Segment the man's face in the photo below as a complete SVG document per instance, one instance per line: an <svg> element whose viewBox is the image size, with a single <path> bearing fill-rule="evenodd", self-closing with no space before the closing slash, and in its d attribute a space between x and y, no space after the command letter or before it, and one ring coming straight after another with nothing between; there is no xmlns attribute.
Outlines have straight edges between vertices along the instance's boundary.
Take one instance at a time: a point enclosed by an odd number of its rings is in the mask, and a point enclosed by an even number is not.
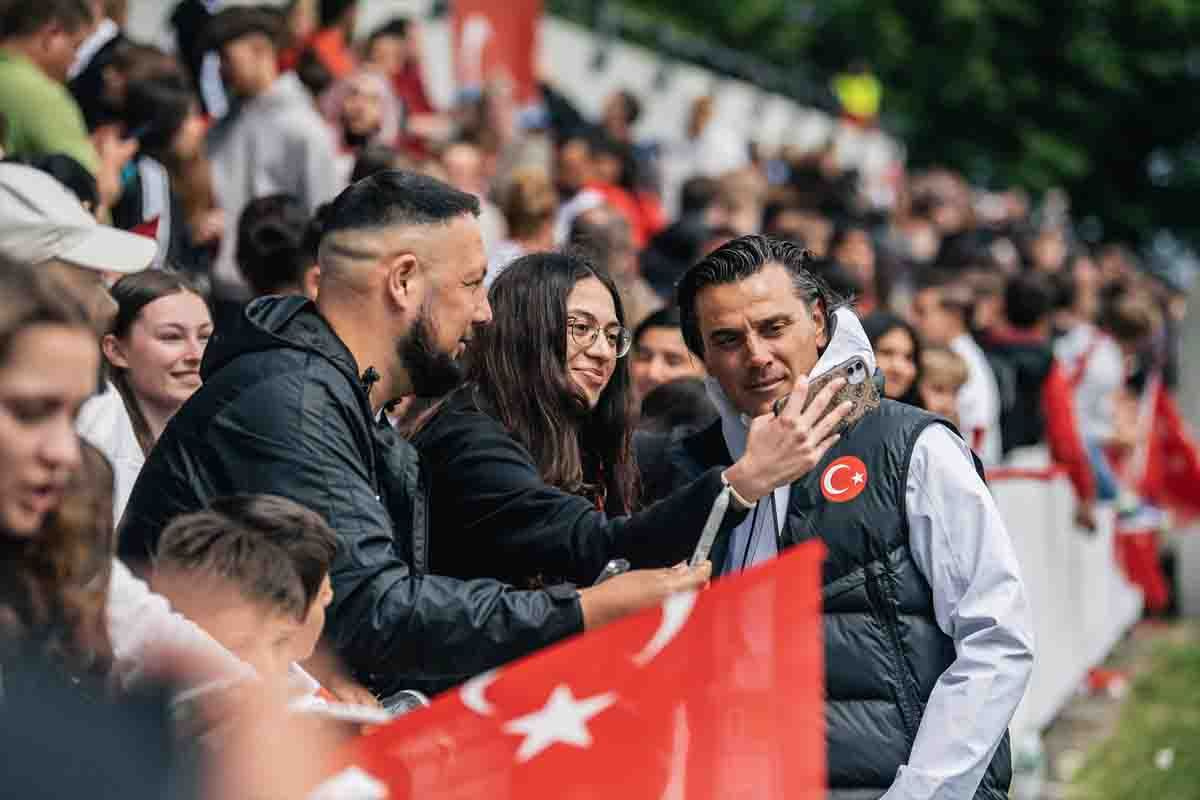
<svg viewBox="0 0 1200 800"><path fill-rule="evenodd" d="M559 186L569 191L577 190L591 179L591 155L590 148L587 142L580 138L574 138L565 142L559 150L557 162L556 179Z"/></svg>
<svg viewBox="0 0 1200 800"><path fill-rule="evenodd" d="M74 29L69 29L56 22L52 22L44 29L41 37L37 60L38 65L50 78L63 84L67 82L70 68L75 59L78 49L91 33L92 25L81 25Z"/></svg>
<svg viewBox="0 0 1200 800"><path fill-rule="evenodd" d="M946 346L958 333L958 320L954 312L946 308L943 303L942 290L938 288L926 288L917 292L914 297L912 307L912 320L923 340L933 345Z"/></svg>
<svg viewBox="0 0 1200 800"><path fill-rule="evenodd" d="M448 148L443 155L442 161L450 184L461 191L479 195L484 194L482 167L482 157L478 149L472 145L459 143Z"/></svg>
<svg viewBox="0 0 1200 800"><path fill-rule="evenodd" d="M265 36L258 34L249 34L235 39L225 44L220 51L222 81L231 92L240 97L253 97L259 90L258 82L262 71L262 61L264 52L271 52Z"/></svg>
<svg viewBox="0 0 1200 800"><path fill-rule="evenodd" d="M632 355L631 370L636 397L640 400L660 385L684 378L695 377L701 378L705 376L704 366L688 351L679 327L652 327L643 331L634 346Z"/></svg>
<svg viewBox="0 0 1200 800"><path fill-rule="evenodd" d="M791 276L782 265L770 264L743 281L712 285L701 290L696 297L696 313L708 372L718 380L726 394L740 412L756 417L768 412L776 400L791 393L798 378L809 373L819 357L819 349L828 344L824 314L817 308L812 308L796 294Z"/></svg>
<svg viewBox="0 0 1200 800"><path fill-rule="evenodd" d="M355 81L343 102L342 115L344 126L350 134L367 137L377 134L382 126L382 98L378 95L375 84L364 76Z"/></svg>
<svg viewBox="0 0 1200 800"><path fill-rule="evenodd" d="M487 263L478 222L470 215L464 215L443 226L434 227L423 241L418 256L424 289L424 298L409 329L397 342L403 365L408 371L414 392L420 396L437 396L456 385L461 376L458 361L470 342L475 327L490 322L492 313L483 284Z"/></svg>
<svg viewBox="0 0 1200 800"><path fill-rule="evenodd" d="M367 61L386 75L393 75L403 69L408 57L408 44L406 38L390 35L381 35L372 41L367 56Z"/></svg>

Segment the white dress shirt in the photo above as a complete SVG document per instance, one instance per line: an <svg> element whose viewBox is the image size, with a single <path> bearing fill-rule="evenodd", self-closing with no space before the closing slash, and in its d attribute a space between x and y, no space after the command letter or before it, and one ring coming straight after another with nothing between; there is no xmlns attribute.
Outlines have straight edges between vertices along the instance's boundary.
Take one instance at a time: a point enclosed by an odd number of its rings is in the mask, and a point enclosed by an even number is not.
<svg viewBox="0 0 1200 800"><path fill-rule="evenodd" d="M956 659L939 678L926 706L908 764L902 767L883 800L963 800L973 796L1028 685L1033 665L1033 629L1029 607L1012 543L991 494L973 468L968 446L942 425L931 425L916 438L905 487L910 549L914 562L931 586L935 616L940 629L954 640Z"/></svg>
<svg viewBox="0 0 1200 800"><path fill-rule="evenodd" d="M1002 458L1002 445L1000 429L1000 401L998 385L993 371L980 347L968 333L964 333L949 342L949 348L965 360L968 368L968 378L958 395L958 414L962 433L976 450L977 454L986 465L998 464Z"/></svg>

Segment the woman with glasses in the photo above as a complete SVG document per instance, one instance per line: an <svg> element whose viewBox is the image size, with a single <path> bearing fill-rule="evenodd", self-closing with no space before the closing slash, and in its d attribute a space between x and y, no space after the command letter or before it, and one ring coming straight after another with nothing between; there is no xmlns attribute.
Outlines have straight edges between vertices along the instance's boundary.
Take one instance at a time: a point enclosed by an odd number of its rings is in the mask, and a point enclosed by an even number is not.
<svg viewBox="0 0 1200 800"><path fill-rule="evenodd" d="M719 495L729 504L721 518L722 535L743 519L748 501L807 472L815 461L802 454L797 430L788 423L759 438L740 461L725 470L715 468L662 501L635 514L638 474L632 453L633 403L627 355L632 341L613 280L574 256L541 252L519 258L501 273L490 289L493 323L478 330L469 356L468 381L431 412L412 438L429 473L431 537L429 558L431 572L465 578L494 577L520 586L593 583L611 559L625 559L636 568L669 566L689 559ZM823 441L828 433L823 419L809 429L816 442ZM814 400L812 416L825 412L832 392ZM730 501L729 484L738 496Z"/></svg>

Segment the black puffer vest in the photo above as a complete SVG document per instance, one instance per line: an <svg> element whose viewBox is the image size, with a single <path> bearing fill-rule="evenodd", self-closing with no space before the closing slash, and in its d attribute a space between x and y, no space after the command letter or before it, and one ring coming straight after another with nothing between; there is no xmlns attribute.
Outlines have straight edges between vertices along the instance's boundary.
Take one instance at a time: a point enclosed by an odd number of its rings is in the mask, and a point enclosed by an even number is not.
<svg viewBox="0 0 1200 800"><path fill-rule="evenodd" d="M911 557L905 499L908 468L916 438L929 424L947 424L944 420L907 405L883 399L880 408L857 422L804 479L792 485L779 549L818 537L828 550L823 569L823 620L825 648L827 745L829 797L838 800L874 800L884 794L909 757L924 708L938 678L955 659L954 641L937 627L930 587ZM731 463L719 423L672 445L667 456L679 480L713 465ZM1006 733L975 795L975 800L1006 800L1011 777L1011 755ZM727 538L713 547L712 564L725 564ZM830 502L821 488L824 480L830 497L854 497L844 502ZM860 488L854 473L863 473Z"/></svg>

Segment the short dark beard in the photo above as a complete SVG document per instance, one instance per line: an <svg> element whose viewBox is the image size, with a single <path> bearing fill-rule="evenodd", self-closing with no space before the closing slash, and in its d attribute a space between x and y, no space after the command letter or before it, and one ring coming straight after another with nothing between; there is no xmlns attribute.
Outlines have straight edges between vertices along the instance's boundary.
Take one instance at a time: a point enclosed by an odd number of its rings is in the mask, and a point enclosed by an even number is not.
<svg viewBox="0 0 1200 800"><path fill-rule="evenodd" d="M452 355L438 352L432 346L433 336L427 312L423 308L409 334L397 341L397 350L403 367L407 370L414 395L420 398L436 398L445 395L462 384L464 377L463 365Z"/></svg>

